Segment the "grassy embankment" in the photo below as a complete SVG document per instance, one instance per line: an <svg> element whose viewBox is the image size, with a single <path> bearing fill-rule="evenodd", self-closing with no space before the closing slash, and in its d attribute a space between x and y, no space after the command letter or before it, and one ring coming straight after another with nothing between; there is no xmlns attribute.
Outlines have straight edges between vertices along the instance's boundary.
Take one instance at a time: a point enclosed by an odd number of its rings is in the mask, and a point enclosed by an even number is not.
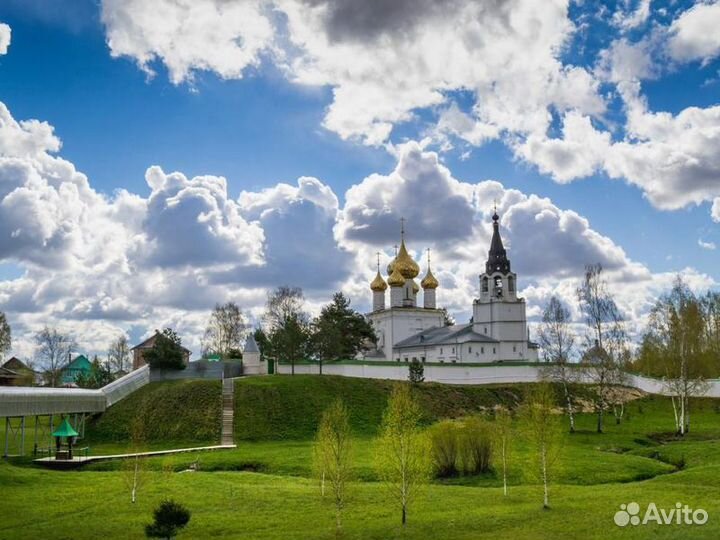
<svg viewBox="0 0 720 540"><path fill-rule="evenodd" d="M150 479L135 506L130 504L119 462L100 463L80 472L64 473L0 464L0 483L3 487L0 539L52 536L63 538L141 538L143 524L149 520L152 506L169 493L194 511L189 528L181 538L333 538L333 510L319 499L317 485L310 477L311 440L321 411L338 394L349 404L355 436L354 474L343 530L348 538L401 538L396 509L388 503L382 486L374 481L372 441L390 389L390 382L332 377L286 376L240 380L236 385L236 450L182 455L147 460ZM540 510L540 490L529 469L529 449L519 440L513 454L510 496L504 498L495 474L434 482L417 500L405 536L415 538L549 537L626 538L717 538L720 534L720 409L713 399L693 402L693 429L683 442L666 435L674 424L669 400L650 396L628 405L628 416L619 426L609 417L605 434L593 434L594 416L586 413L578 418L579 433L565 437L562 464L551 490L551 511ZM146 434L148 446L202 445L216 442L219 422L219 384L182 382L151 385L114 407L87 429L93 453L119 450L133 416L140 413L151 427ZM420 393L427 423L490 409L497 404L514 407L522 399L522 385L495 387L456 387L423 384ZM649 525L620 529L611 520L619 505L633 500L671 508L678 501L708 510L711 520L703 527ZM197 460L199 473L173 474Z"/></svg>

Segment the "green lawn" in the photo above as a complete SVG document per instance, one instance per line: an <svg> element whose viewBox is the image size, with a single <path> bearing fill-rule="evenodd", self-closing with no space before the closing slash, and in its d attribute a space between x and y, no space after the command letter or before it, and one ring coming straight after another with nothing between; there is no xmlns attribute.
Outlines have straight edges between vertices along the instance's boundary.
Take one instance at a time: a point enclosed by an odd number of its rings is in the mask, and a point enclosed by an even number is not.
<svg viewBox="0 0 720 540"><path fill-rule="evenodd" d="M344 519L343 538L513 538L720 538L720 408L714 399L693 402L691 433L680 441L669 434L674 424L669 399L650 396L629 404L627 418L618 426L610 415L604 434L594 433L595 415L581 414L577 421L578 433L565 436L561 464L550 490L551 510L541 510L541 488L529 472L530 455L526 443L516 440L508 497L502 495L501 482L495 473L433 481L418 497L409 514L409 523L404 532L399 524L399 512L375 476L373 436L390 386L385 382L365 381L357 385L340 378L279 377L237 381L244 398L237 403L250 425L239 432L237 449L147 459L147 483L140 491L138 502L131 505L122 462L100 462L72 472L47 471L30 466L26 459L0 463L0 539L29 538L143 538L143 525L151 519L152 508L165 496L172 496L193 511L190 524L179 538L335 538L334 517L330 502L321 500L317 483L310 475L313 422L305 418L338 393L344 395L353 408L354 448L354 478ZM522 387L456 388L429 385L421 391L427 421L491 409L493 400L511 406L521 399ZM620 504L633 501L670 509L678 502L706 510L711 518L706 525L643 525L618 528L612 519ZM122 442L90 430L90 443L94 454L119 452L128 448ZM196 445L215 441L206 436L147 442L149 448ZM161 404L152 394L174 395L181 386L150 386L135 403ZM94 425L112 425L112 433L120 432L128 411L119 407ZM262 437L257 424L264 413L274 430ZM205 419L211 413L194 410L185 414ZM246 405L254 400L263 406L255 413ZM196 461L198 472L180 472Z"/></svg>

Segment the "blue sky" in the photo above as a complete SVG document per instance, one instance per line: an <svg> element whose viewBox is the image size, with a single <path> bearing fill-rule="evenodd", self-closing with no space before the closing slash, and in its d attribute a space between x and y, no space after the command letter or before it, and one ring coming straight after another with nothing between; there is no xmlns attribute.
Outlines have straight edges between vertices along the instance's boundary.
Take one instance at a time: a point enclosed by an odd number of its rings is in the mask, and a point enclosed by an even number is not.
<svg viewBox="0 0 720 540"><path fill-rule="evenodd" d="M605 262L619 281L642 281L642 293L620 287L628 312L642 318L650 297L667 284L669 275L682 270L699 289L717 286L720 207L720 37L709 35L704 24L720 19L718 2L553 3L546 13L536 13L531 2L514 1L492 14L459 0L438 11L431 2L368 2L363 9L343 1L332 7L321 1L313 8L301 0L258 3L252 12L235 13L213 1L157 3L155 14L138 0L75 1L62 11L50 1L3 2L0 18L12 31L8 53L0 56L0 99L16 122L33 119L51 125L63 148L42 150L48 159L64 159L87 177L91 191L104 197L103 207L83 199L83 211L115 216L97 227L121 227L124 240L115 255L141 279L218 284L217 301L237 297L253 318L260 313L264 290L299 274L314 307L338 287L348 291L359 308L368 305L363 289L375 249L391 246L398 231L362 235L387 213L415 215L415 247L438 249L437 264L458 282L445 298L461 317L486 253L486 213L494 200L473 197L475 229L456 235L457 244L472 246L472 257L449 246L438 215L426 226L416 222L435 212L432 200L395 199L389 186L414 180L398 171L403 162L413 172L422 164L436 169L414 181L443 183L441 166L465 186L493 179L502 183L501 208L508 213L508 242L522 261L532 259L536 245L523 246L522 213L511 190L551 200L533 205L534 212L574 213L588 224L546 233L547 242L564 243L572 253L537 254L549 271L528 270L529 300L539 305L548 294L570 290L570 274L581 271L572 234L578 230L590 254L611 253ZM54 287L77 265L89 268L89 254L73 250L76 241L61 242L48 233L36 252L10 239L0 253L0 304L19 328L19 352L30 354L29 337L42 321L63 321L88 299L63 290L43 300L26 292ZM189 299L170 289L152 305L146 295L119 289L104 273L83 276L93 295L123 307L71 325L88 349L95 349L114 332L131 331L134 338L159 325L174 324L196 337L213 299ZM228 201L217 199L217 238L232 238L233 252L176 249L159 255L159 242L183 242L166 234L174 222L150 215L154 203L178 195L167 178L152 186L145 177L151 166L182 174L193 192L211 185L194 177L225 177ZM489 37L487 44L462 41L457 58L435 61L432 43L444 41L445 27ZM325 290L314 281L320 275L302 254L325 245L317 260L336 261ZM314 222L313 231L293 239L298 259L289 259L283 227L295 227ZM507 24L517 34L491 42L495 24ZM127 190L133 211L121 212L116 190ZM572 119L588 120L577 134L562 131ZM35 157L0 148L0 157L31 160ZM239 19L266 23L267 32L255 32ZM690 107L698 108L697 117L672 123ZM385 189L384 207L376 208L376 189ZM207 16L207 29L187 22ZM197 219L190 203L181 219ZM406 144L417 144L424 157L407 150ZM355 8L369 10L365 17L350 16ZM298 186L299 177L312 177L315 183ZM387 184L366 181L372 175L381 175ZM526 19L541 30L526 30ZM365 207L365 218L351 209ZM265 253L255 253L253 238ZM84 235L80 219L76 235Z"/></svg>

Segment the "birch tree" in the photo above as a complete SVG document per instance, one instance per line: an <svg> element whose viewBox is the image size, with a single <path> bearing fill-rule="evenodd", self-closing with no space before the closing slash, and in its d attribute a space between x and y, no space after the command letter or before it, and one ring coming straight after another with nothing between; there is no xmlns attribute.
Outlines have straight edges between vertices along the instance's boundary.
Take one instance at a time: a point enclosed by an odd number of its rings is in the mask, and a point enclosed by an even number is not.
<svg viewBox="0 0 720 540"><path fill-rule="evenodd" d="M132 421L130 427L130 452L136 455L123 461L123 475L126 486L130 493L131 503L136 503L138 493L145 485L149 477L147 469L147 464L144 458L138 456L144 449L144 442L145 438L144 433L145 426L143 418L138 415Z"/></svg>
<svg viewBox="0 0 720 540"><path fill-rule="evenodd" d="M690 397L704 395L708 388L706 377L710 369L706 360L711 357L711 346L707 338L707 325L702 303L689 289L679 276L671 291L658 300L651 313L647 331L643 338L640 366L646 373L662 377L664 386L671 396L677 434L683 437L690 427Z"/></svg>
<svg viewBox="0 0 720 540"><path fill-rule="evenodd" d="M36 351L36 359L41 367L44 368L47 382L50 386L55 387L59 385L60 381L61 370L70 360L71 355L77 348L77 344L73 336L62 332L55 328L50 328L46 326L35 335Z"/></svg>
<svg viewBox="0 0 720 540"><path fill-rule="evenodd" d="M246 336L248 332L244 315L236 303L228 302L224 304L216 304L208 323L202 342L203 355L218 354L224 359L239 357Z"/></svg>
<svg viewBox="0 0 720 540"><path fill-rule="evenodd" d="M622 315L607 287L607 283L602 274L603 270L601 264L587 265L583 281L577 291L577 296L587 329L585 340L586 350L582 358L583 372L588 381L594 384L596 393L595 404L597 415L597 433L603 432L603 417L610 401L610 393L613 386L621 383L623 376L620 359L625 356L627 336Z"/></svg>
<svg viewBox="0 0 720 540"><path fill-rule="evenodd" d="M496 413L495 417L493 442L495 448L494 453L500 461L500 466L502 471L503 487L503 492L506 497L508 493L508 487L507 480L510 467L510 461L513 438L512 419L510 412L504 409L499 409Z"/></svg>
<svg viewBox="0 0 720 540"><path fill-rule="evenodd" d="M570 327L571 319L569 310L556 296L552 296L543 311L542 320L537 333L544 358L548 365L543 367L542 376L546 380L559 384L563 391L566 412L569 420L569 430L572 434L575 430L575 404L576 398L573 386L579 381L579 371L576 366L568 365L575 351L575 336Z"/></svg>
<svg viewBox="0 0 720 540"><path fill-rule="evenodd" d="M339 533L341 526L341 515L346 503L346 487L350 477L351 465L351 433L348 410L342 401L338 397L323 414L318 429L314 450L315 470L319 473L321 484L321 495L324 496L326 480L331 486L336 517L336 528Z"/></svg>
<svg viewBox="0 0 720 540"><path fill-rule="evenodd" d="M129 371L130 365L129 359L130 357L130 349L128 340L126 335L122 333L110 346L108 352L108 361L112 370L116 373Z"/></svg>
<svg viewBox="0 0 720 540"><path fill-rule="evenodd" d="M553 410L555 403L552 387L546 383L539 383L531 388L521 409L521 425L531 447L533 468L531 470L532 475L538 477L542 483L543 489L543 508L549 509L549 487L554 475L560 452L562 441L562 429L553 414Z"/></svg>
<svg viewBox="0 0 720 540"><path fill-rule="evenodd" d="M397 384L393 389L382 422L380 434L377 445L376 463L379 476L385 482L391 497L400 508L402 526L406 524L408 510L420 487L428 481L431 473L430 450L427 438L420 428L421 412L420 405L412 393L409 384Z"/></svg>

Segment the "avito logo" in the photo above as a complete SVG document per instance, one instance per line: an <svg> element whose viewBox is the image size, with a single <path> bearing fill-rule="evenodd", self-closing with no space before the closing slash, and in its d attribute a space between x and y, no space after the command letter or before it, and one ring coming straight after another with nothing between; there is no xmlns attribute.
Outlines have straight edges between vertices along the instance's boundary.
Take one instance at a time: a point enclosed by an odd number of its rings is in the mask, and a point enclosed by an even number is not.
<svg viewBox="0 0 720 540"><path fill-rule="evenodd" d="M649 503L644 513L641 518L641 506L636 502L620 505L620 510L615 513L614 520L615 524L621 527L629 525L637 526L643 524L654 523L662 525L703 525L707 522L709 517L707 511L703 509L693 509L679 502L675 504L675 507L669 509L659 508L654 502Z"/></svg>

